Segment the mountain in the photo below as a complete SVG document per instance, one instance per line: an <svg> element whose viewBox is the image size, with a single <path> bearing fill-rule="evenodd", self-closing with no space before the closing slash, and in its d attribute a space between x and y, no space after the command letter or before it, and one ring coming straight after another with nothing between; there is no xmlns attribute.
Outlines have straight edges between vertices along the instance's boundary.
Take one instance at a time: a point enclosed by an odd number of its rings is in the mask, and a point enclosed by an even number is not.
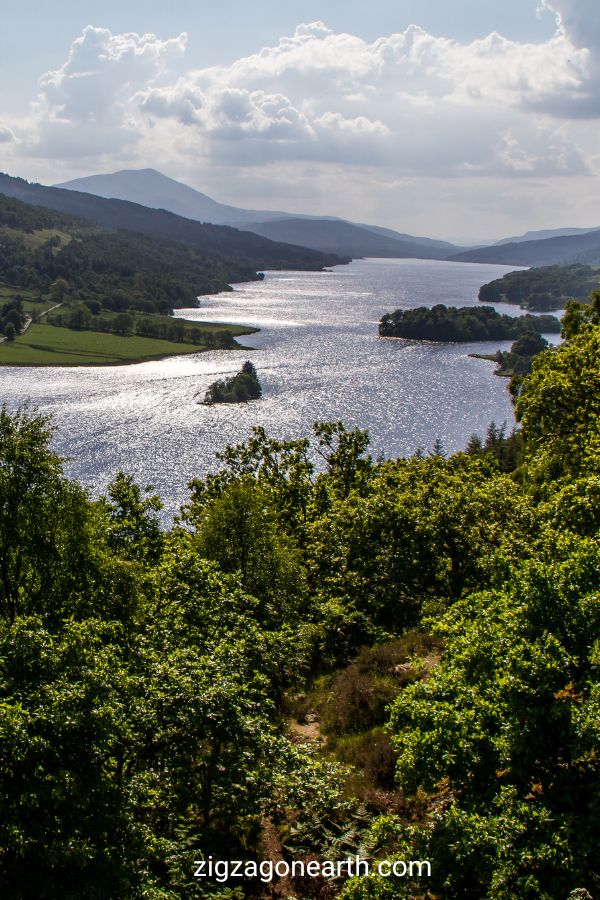
<svg viewBox="0 0 600 900"><path fill-rule="evenodd" d="M541 266L582 264L589 265L600 264L600 231L597 230L578 235L556 237L539 240L516 242L479 248L454 255L451 259L455 261L488 263L521 266Z"/></svg>
<svg viewBox="0 0 600 900"><path fill-rule="evenodd" d="M449 242L440 240L423 237L418 237L403 233L398 232L394 230L379 226L368 225L363 223L353 223L360 227L377 234L385 236L396 240L400 240L423 245L445 251L447 250L449 255L453 253L457 252L457 246ZM462 246L463 250L469 249L468 246Z"/></svg>
<svg viewBox="0 0 600 900"><path fill-rule="evenodd" d="M123 170L111 174L93 175L65 182L54 187L134 202L153 209L163 209L187 218L244 229L274 240L290 242L315 249L355 257L366 256L444 258L462 249L447 242L413 236L377 226L354 223L335 217L301 215L278 211L244 209L220 203L206 195L153 169ZM295 223L286 228L282 225L285 219ZM273 223L273 229L261 228L266 222ZM373 239L373 234L384 239L377 244ZM427 248L427 252L415 248ZM327 223L319 226L312 223ZM301 222L307 223L303 229Z"/></svg>
<svg viewBox="0 0 600 900"><path fill-rule="evenodd" d="M83 302L100 301L102 305L117 311L124 311L133 305L145 312L168 314L176 307L193 306L197 295L228 289L228 281L253 280L257 275L251 266L177 242L160 240L139 234L108 229L73 216L36 205L30 205L0 193L0 283L12 285L17 290L33 291L36 296L46 293L57 278L67 280L71 298Z"/></svg>
<svg viewBox="0 0 600 900"><path fill-rule="evenodd" d="M152 237L186 244L199 250L241 263L252 269L278 268L319 270L326 266L348 262L347 258L325 254L303 247L273 242L261 236L229 227L200 223L164 210L153 209L127 201L103 198L90 194L32 183L0 173L0 193L28 203L87 219L110 229L132 231Z"/></svg>
<svg viewBox="0 0 600 900"><path fill-rule="evenodd" d="M528 231L522 235L507 238L494 242L493 246L498 246L509 243L519 243L527 241L548 239L555 237L563 237L580 235L596 231L600 231L600 227L592 228L565 228Z"/></svg>
<svg viewBox="0 0 600 900"><path fill-rule="evenodd" d="M136 170L123 170L108 174L92 175L55 185L55 187L93 194L101 197L125 200L151 208L163 209L184 217L214 224L235 226L247 223L261 222L273 218L280 218L286 216L286 212L249 210L219 203L208 196L151 168Z"/></svg>
<svg viewBox="0 0 600 900"><path fill-rule="evenodd" d="M395 232L383 230L375 231L371 228L356 225L342 220L326 219L285 218L243 227L253 232L276 241L282 241L309 247L327 253L336 253L353 257L374 257L443 259L455 253L459 249L449 243L442 250L436 242L420 243L408 236L389 237Z"/></svg>

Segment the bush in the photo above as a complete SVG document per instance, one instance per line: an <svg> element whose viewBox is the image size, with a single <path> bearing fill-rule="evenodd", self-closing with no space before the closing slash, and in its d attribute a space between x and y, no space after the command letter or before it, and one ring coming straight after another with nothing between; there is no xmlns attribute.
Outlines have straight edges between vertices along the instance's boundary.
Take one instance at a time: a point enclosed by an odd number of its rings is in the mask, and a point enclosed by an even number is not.
<svg viewBox="0 0 600 900"><path fill-rule="evenodd" d="M238 403L260 398L262 394L262 388L255 367L251 362L247 361L236 375L228 379L219 380L212 383L206 392L204 399L204 404L227 403Z"/></svg>

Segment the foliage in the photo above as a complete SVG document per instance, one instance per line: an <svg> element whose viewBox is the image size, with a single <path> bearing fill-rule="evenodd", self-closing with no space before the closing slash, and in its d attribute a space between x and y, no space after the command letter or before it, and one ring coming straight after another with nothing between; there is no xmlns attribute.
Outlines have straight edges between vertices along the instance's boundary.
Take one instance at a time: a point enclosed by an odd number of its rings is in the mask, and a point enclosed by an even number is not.
<svg viewBox="0 0 600 900"><path fill-rule="evenodd" d="M561 330L559 321L553 316L533 316L529 315L514 317L498 313L491 307L447 307L441 303L431 308L421 307L405 310L399 309L382 317L379 327L379 336L421 340L466 342L471 341L502 340L517 338L528 332L540 333L557 333Z"/></svg>
<svg viewBox="0 0 600 900"><path fill-rule="evenodd" d="M497 463L502 472L514 472L522 461L523 457L523 443L521 431L514 428L507 435L507 425L506 421L499 427L493 420L488 427L484 440L477 434L472 435L466 447L466 453L475 456L491 456Z"/></svg>
<svg viewBox="0 0 600 900"><path fill-rule="evenodd" d="M4 334L8 340L14 340L15 336L21 332L26 322L26 317L22 309L23 304L21 297L17 296L0 306L0 334Z"/></svg>
<svg viewBox="0 0 600 900"><path fill-rule="evenodd" d="M427 681L408 688L399 696L392 718L399 754L399 777L407 792L421 786L430 792L445 781L449 792L449 815L432 820L428 843L436 856L438 882L446 896L563 896L576 887L598 888L594 875L595 833L600 802L598 765L589 728L597 703L594 642L589 639L598 629L597 589L600 561L597 545L584 539L575 541L553 538L540 544L540 556L513 574L513 586L507 590L472 595L457 603L435 627L445 641L444 661ZM575 842L568 838L575 818L578 822Z"/></svg>
<svg viewBox="0 0 600 900"><path fill-rule="evenodd" d="M338 423L315 423L312 439L276 440L257 427L248 441L220 453L218 471L194 481L178 522L166 531L159 526L160 500L121 472L99 500L65 477L52 443L53 423L28 408L0 411L0 886L3 896L160 898L257 895L256 883L194 884L193 861L202 857L336 860L359 852L368 859L430 860L432 874L294 883L301 897L545 898L599 894L597 836L600 825L600 606L600 471L600 331L596 296L586 308L571 307L564 324L566 343L537 355L517 397L518 432L491 423L485 438L472 437L466 452L446 456L442 448L404 460L373 460L367 432ZM310 746L287 730L292 711L317 733Z"/></svg>
<svg viewBox="0 0 600 900"><path fill-rule="evenodd" d="M212 383L207 390L204 399L204 404L247 402L254 399L259 399L262 395L262 388L255 367L250 361L246 361L239 372L230 378L218 380Z"/></svg>
<svg viewBox="0 0 600 900"><path fill-rule="evenodd" d="M572 477L588 472L597 472L600 459L600 328L593 324L583 324L571 340L549 353L542 353L534 362L531 374L523 385L516 407L516 415L522 426L523 437L531 458L530 465L538 470L543 468L548 478L558 477L567 473Z"/></svg>
<svg viewBox="0 0 600 900"><path fill-rule="evenodd" d="M507 273L502 277L482 286L479 291L479 300L485 303L507 302L519 304L522 308L537 311L555 310L565 306L566 302L573 299L583 301L597 287L600 276L597 268L576 264L565 266L556 265L531 268Z"/></svg>

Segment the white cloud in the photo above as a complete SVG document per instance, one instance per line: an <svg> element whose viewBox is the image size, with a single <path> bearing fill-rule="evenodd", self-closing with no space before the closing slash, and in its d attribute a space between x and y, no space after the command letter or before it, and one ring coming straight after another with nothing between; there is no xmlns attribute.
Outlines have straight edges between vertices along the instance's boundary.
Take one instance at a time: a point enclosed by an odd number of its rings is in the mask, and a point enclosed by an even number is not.
<svg viewBox="0 0 600 900"><path fill-rule="evenodd" d="M565 75L564 82L556 90L531 98L530 106L534 109L544 109L557 116L568 118L587 118L594 119L600 117L600 7L595 0L542 0L542 7L555 13L558 29L555 43L572 50L569 57L561 60Z"/></svg>
<svg viewBox="0 0 600 900"><path fill-rule="evenodd" d="M108 29L88 26L73 43L67 60L59 69L47 72L39 80L40 94L34 110L40 130L29 147L30 152L44 156L85 156L113 152L140 138L140 132L130 113L130 98L137 88L153 82L164 72L170 60L185 53L186 34L163 41L152 34L139 35L131 33L113 35Z"/></svg>
<svg viewBox="0 0 600 900"><path fill-rule="evenodd" d="M585 156L553 119L582 115L578 106L586 95L584 81L592 51L574 46L571 33L562 24L552 40L539 44L522 44L494 34L467 44L433 36L415 26L369 43L353 35L335 33L321 22L299 26L292 36L228 66L191 71L171 85L151 86L134 97L150 125L166 116L189 130L199 153L237 166L290 160L358 163L389 167L397 173L452 174L578 173L586 169ZM532 110L539 116L532 128Z"/></svg>

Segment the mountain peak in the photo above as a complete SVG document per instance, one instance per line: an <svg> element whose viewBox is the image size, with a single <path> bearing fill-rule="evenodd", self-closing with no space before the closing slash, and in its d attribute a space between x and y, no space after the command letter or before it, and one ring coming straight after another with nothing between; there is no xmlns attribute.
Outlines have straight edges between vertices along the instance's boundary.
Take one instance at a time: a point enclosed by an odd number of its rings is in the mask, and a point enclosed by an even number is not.
<svg viewBox="0 0 600 900"><path fill-rule="evenodd" d="M287 216L284 212L259 211L242 209L217 202L207 195L152 168L126 169L111 173L87 176L55 185L55 187L94 194L103 197L130 201L152 208L164 209L184 217L220 225L240 225Z"/></svg>

